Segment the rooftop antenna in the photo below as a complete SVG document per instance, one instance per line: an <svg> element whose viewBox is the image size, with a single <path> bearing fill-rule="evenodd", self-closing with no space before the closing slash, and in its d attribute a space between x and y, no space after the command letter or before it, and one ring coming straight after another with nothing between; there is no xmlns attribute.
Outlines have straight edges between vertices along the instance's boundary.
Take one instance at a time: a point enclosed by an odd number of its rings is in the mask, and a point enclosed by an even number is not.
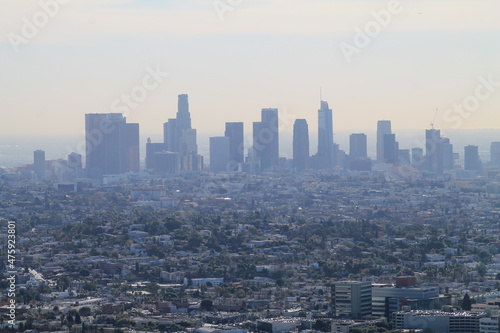
<svg viewBox="0 0 500 333"><path fill-rule="evenodd" d="M438 109L439 108L436 108L433 121L432 121L430 125L432 130L433 128L434 130L434 123L437 115Z"/></svg>
<svg viewBox="0 0 500 333"><path fill-rule="evenodd" d="M320 101L322 101L322 88L320 85Z"/></svg>

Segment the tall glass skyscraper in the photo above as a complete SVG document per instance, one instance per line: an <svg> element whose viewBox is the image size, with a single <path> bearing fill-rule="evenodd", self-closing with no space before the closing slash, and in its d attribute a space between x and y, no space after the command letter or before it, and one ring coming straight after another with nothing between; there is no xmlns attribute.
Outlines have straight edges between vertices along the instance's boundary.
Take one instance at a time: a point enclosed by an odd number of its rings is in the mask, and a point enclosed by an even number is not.
<svg viewBox="0 0 500 333"><path fill-rule="evenodd" d="M317 156L321 161L321 165L327 168L334 168L333 143L333 113L326 101L321 101L321 107L318 111L318 151Z"/></svg>

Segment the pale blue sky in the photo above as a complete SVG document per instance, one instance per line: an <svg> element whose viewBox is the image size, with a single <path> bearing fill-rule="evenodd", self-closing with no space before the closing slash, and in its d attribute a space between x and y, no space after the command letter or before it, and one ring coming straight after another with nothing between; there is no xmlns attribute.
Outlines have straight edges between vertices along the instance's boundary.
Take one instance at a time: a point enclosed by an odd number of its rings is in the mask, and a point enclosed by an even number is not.
<svg viewBox="0 0 500 333"><path fill-rule="evenodd" d="M189 93L193 125L201 132L222 134L225 121L244 121L249 132L252 121L259 120L261 107L278 107L296 118L307 118L312 134L316 129L320 87L334 111L335 130L356 132L375 128L377 119L391 119L395 129L426 128L432 120L435 108L439 107L436 128L500 128L500 2L496 0L400 0L401 12L391 15L391 22L348 62L340 50L341 43L353 44L355 30L375 21L370 12L387 10L390 1L372 0L243 0L220 18L212 0L153 1L97 0L72 0L61 8L40 31L15 53L9 42L12 33L22 36L23 16L29 20L41 10L38 1L0 0L0 131L3 135L64 134L83 132L84 113L111 112L111 102L141 83L147 68L159 66L170 75L138 107L127 114L129 121L141 123L141 135L160 133L164 121L175 115L177 94ZM479 77L490 78L499 83L472 111L461 114L449 110L455 104L463 104L481 84ZM284 125L282 129L291 131L292 125Z"/></svg>

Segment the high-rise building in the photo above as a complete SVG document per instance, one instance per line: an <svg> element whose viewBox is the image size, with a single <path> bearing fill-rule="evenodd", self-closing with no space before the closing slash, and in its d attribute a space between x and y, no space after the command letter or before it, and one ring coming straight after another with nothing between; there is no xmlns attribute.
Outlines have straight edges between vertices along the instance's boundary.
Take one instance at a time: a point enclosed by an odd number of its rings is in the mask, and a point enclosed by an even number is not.
<svg viewBox="0 0 500 333"><path fill-rule="evenodd" d="M441 137L440 130L434 129L426 130L426 152L425 157L426 169L438 175L443 174L444 170L449 170L453 168L454 160L453 146L448 138Z"/></svg>
<svg viewBox="0 0 500 333"><path fill-rule="evenodd" d="M167 151L168 151L168 147L167 144L163 143L152 143L150 138L148 138L146 145L146 149L145 166L147 170L151 170L154 169L154 154L158 152Z"/></svg>
<svg viewBox="0 0 500 333"><path fill-rule="evenodd" d="M46 163L45 158L45 151L41 150L37 150L33 152L34 158L34 172L36 179L40 180L44 178L45 176Z"/></svg>
<svg viewBox="0 0 500 333"><path fill-rule="evenodd" d="M500 142L491 142L490 149L490 162L492 166L496 166L496 167L500 166Z"/></svg>
<svg viewBox="0 0 500 333"><path fill-rule="evenodd" d="M210 137L210 170L213 172L221 172L232 171L227 169L230 164L230 138L225 136L220 136L218 137Z"/></svg>
<svg viewBox="0 0 500 333"><path fill-rule="evenodd" d="M153 154L153 171L158 174L164 177L169 175L178 173L180 168L179 153L175 152L161 151L162 152L157 152Z"/></svg>
<svg viewBox="0 0 500 333"><path fill-rule="evenodd" d="M410 149L399 149L398 153L398 161L400 164L408 166L411 165Z"/></svg>
<svg viewBox="0 0 500 333"><path fill-rule="evenodd" d="M191 129L191 119L189 109L188 95L186 94L182 94L178 96L178 111L176 115L177 123L177 128L182 131L182 130L187 129Z"/></svg>
<svg viewBox="0 0 500 333"><path fill-rule="evenodd" d="M110 113L106 114L85 114L86 144L86 166L88 174L91 178L99 178L105 174L119 174L131 171L138 171L139 167L139 128L138 124L126 124L126 118L120 113Z"/></svg>
<svg viewBox="0 0 500 333"><path fill-rule="evenodd" d="M479 157L478 146L470 145L464 147L464 169L467 170L480 172L482 168L482 164Z"/></svg>
<svg viewBox="0 0 500 333"><path fill-rule="evenodd" d="M377 144L376 148L377 160L378 163L385 163L384 148L384 135L388 134L392 134L391 125L391 121L385 120L379 120L377 123Z"/></svg>
<svg viewBox="0 0 500 333"><path fill-rule="evenodd" d="M83 176L83 172L82 155L78 154L79 153L71 152L67 157L67 163L69 176L69 180L72 181Z"/></svg>
<svg viewBox="0 0 500 333"><path fill-rule="evenodd" d="M443 163L442 146L441 144L442 140L440 130L432 129L428 129L430 130L426 130L426 157L427 170L428 170L437 174L443 174Z"/></svg>
<svg viewBox="0 0 500 333"><path fill-rule="evenodd" d="M140 157L139 140L140 142L139 135L139 123L127 123L126 126L126 150L127 162L126 170L133 172L140 172Z"/></svg>
<svg viewBox="0 0 500 333"><path fill-rule="evenodd" d="M260 171L267 170L278 167L279 161L279 132L278 109L272 108L268 108L266 109L262 109L261 116L261 122L253 122L253 151L257 160L260 165Z"/></svg>
<svg viewBox="0 0 500 333"><path fill-rule="evenodd" d="M230 146L230 160L231 162L229 166L231 171L238 171L238 164L244 162L244 126L243 122L226 122L225 127L225 136L229 138Z"/></svg>
<svg viewBox="0 0 500 333"><path fill-rule="evenodd" d="M339 317L358 319L371 316L372 310L371 306L372 302L372 287L370 282L348 281L341 281L337 282L334 282L332 289L332 295L334 299L335 311L335 315Z"/></svg>
<svg viewBox="0 0 500 333"><path fill-rule="evenodd" d="M333 113L326 101L321 101L320 105L320 109L318 111L318 148L317 157L319 168L332 168L336 165L334 164L333 147Z"/></svg>
<svg viewBox="0 0 500 333"><path fill-rule="evenodd" d="M349 156L352 157L361 157L366 158L367 156L367 136L363 133L354 133L350 135L350 145Z"/></svg>
<svg viewBox="0 0 500 333"><path fill-rule="evenodd" d="M396 140L395 134L384 134L383 139L384 146L382 147L384 148L383 153L384 159L384 163L395 164L398 160L398 154L399 146Z"/></svg>
<svg viewBox="0 0 500 333"><path fill-rule="evenodd" d="M454 163L453 152L453 146L448 138L442 138L441 143L441 147L443 171L446 170L452 170L453 168Z"/></svg>
<svg viewBox="0 0 500 333"><path fill-rule="evenodd" d="M306 119L296 119L294 123L293 136L293 164L295 169L299 171L308 168L309 152L309 138L308 125Z"/></svg>
<svg viewBox="0 0 500 333"><path fill-rule="evenodd" d="M177 119L173 118L169 118L168 121L163 124L164 142L167 148L167 151L176 152L180 151L179 150L179 139L177 136Z"/></svg>
<svg viewBox="0 0 500 333"><path fill-rule="evenodd" d="M196 130L191 128L191 118L189 110L188 94L182 94L178 96L178 110L175 118L170 118L167 122L163 124L164 136L164 143L166 146L167 151L179 153L178 155L179 163L179 171L198 171L202 169L203 165L203 161L202 157L198 155L197 141L196 134Z"/></svg>
<svg viewBox="0 0 500 333"><path fill-rule="evenodd" d="M412 148L411 151L411 165L415 168L419 170L423 170L425 167L425 160L424 153L422 148Z"/></svg>

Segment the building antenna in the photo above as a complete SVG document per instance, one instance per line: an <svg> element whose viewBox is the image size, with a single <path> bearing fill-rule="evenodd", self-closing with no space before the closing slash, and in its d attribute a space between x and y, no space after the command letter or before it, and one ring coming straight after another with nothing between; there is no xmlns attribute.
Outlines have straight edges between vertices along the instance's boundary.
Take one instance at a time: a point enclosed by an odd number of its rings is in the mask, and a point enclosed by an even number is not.
<svg viewBox="0 0 500 333"><path fill-rule="evenodd" d="M322 101L322 88L320 85L320 101Z"/></svg>
<svg viewBox="0 0 500 333"><path fill-rule="evenodd" d="M438 108L436 108L433 121L432 121L430 125L431 125L431 129L434 129L434 125L438 110Z"/></svg>

